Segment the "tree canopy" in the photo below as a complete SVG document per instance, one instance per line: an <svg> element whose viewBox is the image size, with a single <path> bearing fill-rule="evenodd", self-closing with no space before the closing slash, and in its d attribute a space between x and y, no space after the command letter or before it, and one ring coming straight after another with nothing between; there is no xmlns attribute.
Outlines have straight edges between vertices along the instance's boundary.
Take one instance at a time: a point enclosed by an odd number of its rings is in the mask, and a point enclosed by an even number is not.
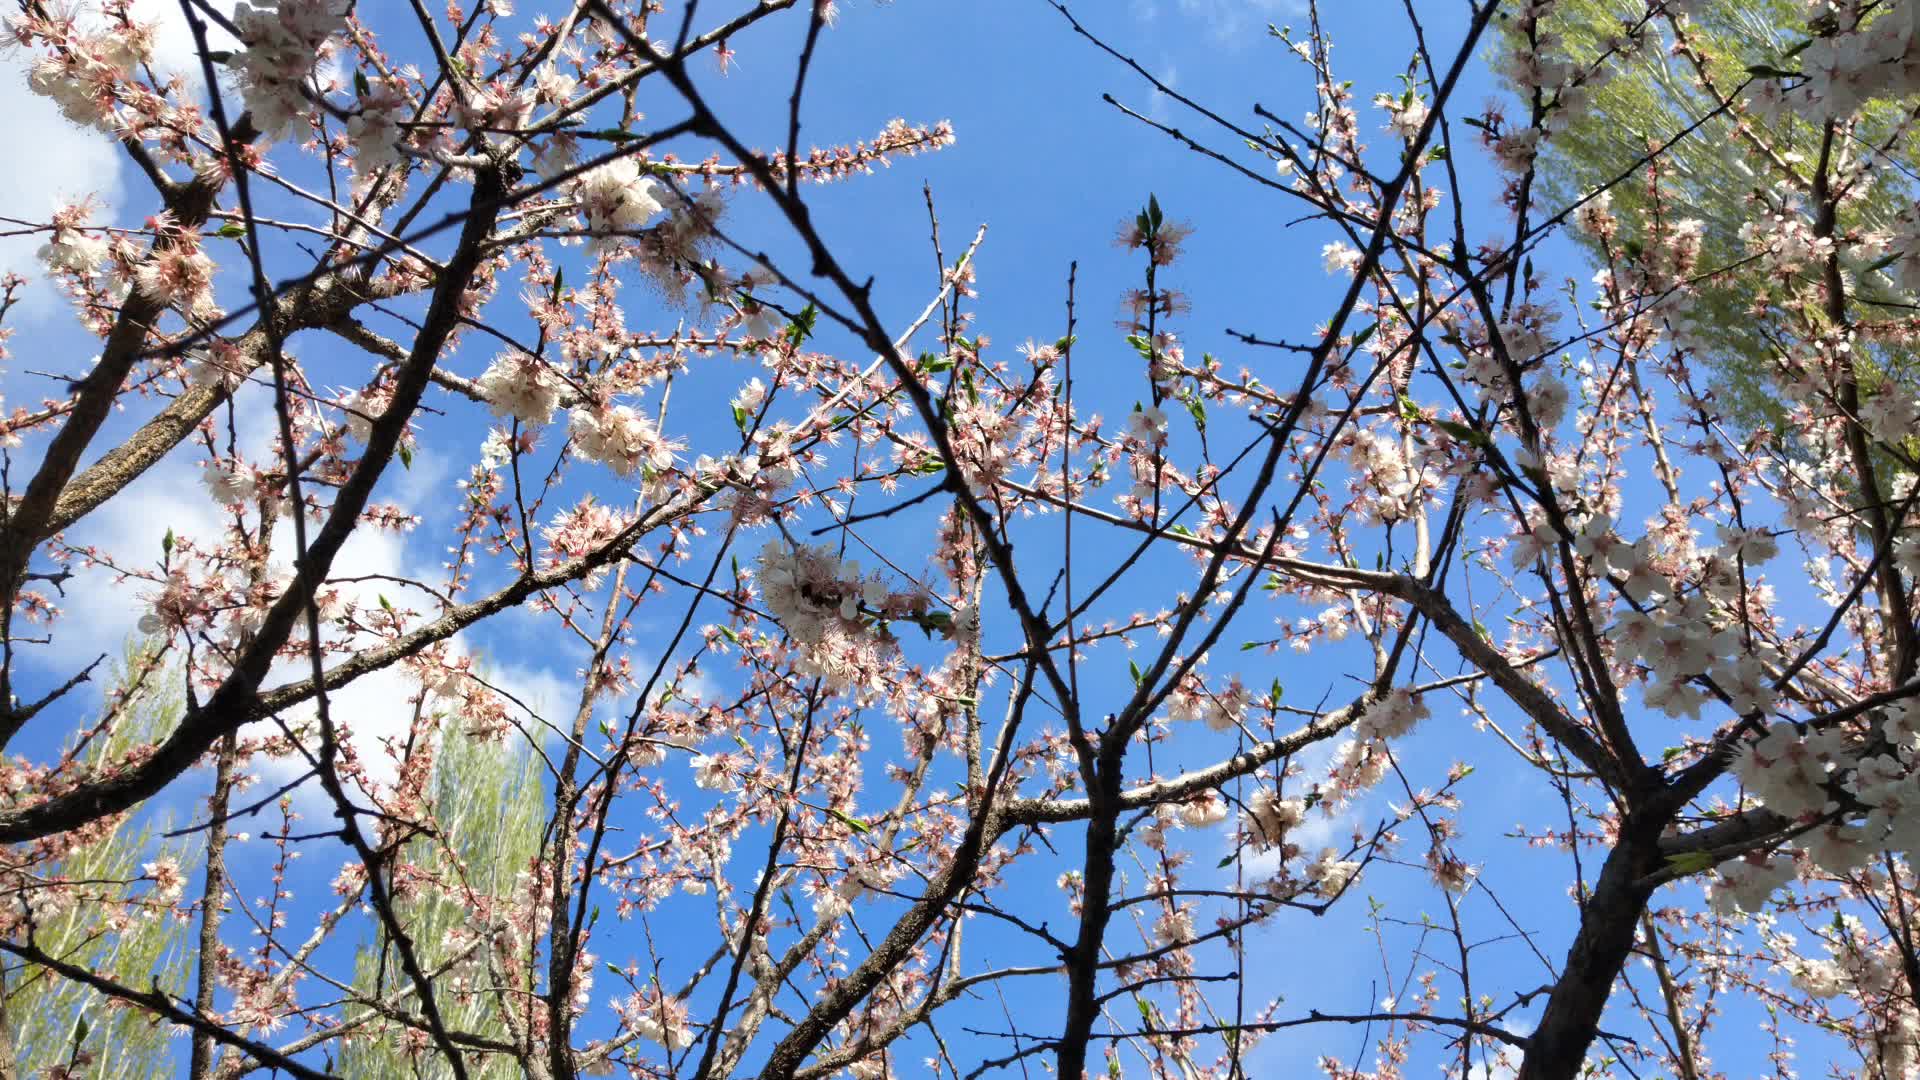
<svg viewBox="0 0 1920 1080"><path fill-rule="evenodd" d="M1036 72L1099 83L1109 157L1077 172L1034 164L1069 142L961 36L973 8L763 0L417 3L21 1L7 19L20 124L54 112L74 160L125 162L53 204L0 207L25 269L0 276L0 1027L0 1077L488 1077L1247 1077L1920 1076L1920 444L1913 352L1920 218L1909 203L1920 78L1920 0L1798 5L1500 0L1305 14L1261 34L1233 11L1181 4L1195 58L1267 73L1291 93L1176 74L1142 49L1174 40L1157 8L1108 15L1044 0ZM967 174L937 171L972 152L941 109L981 101L1011 148ZM1057 249L1033 238L1090 215L1103 231ZM1150 147L1169 165L1145 191L1120 189ZM1016 230L954 219L1003 199Z"/></svg>

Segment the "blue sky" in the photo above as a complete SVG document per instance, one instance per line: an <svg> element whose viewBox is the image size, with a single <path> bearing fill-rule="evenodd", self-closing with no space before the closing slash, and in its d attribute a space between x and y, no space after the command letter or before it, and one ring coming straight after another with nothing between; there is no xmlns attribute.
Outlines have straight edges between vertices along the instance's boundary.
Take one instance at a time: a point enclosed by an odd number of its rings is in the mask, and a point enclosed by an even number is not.
<svg viewBox="0 0 1920 1080"><path fill-rule="evenodd" d="M804 140L831 144L871 136L897 115L915 124L951 119L958 137L953 148L807 194L826 235L856 277L874 276L878 310L903 325L932 294L923 183L933 190L949 259L984 222L975 328L993 337L1002 356L1022 340L1051 341L1064 333L1067 266L1077 259L1082 348L1075 360L1085 397L1112 419L1146 392L1138 362L1114 328L1122 291L1138 282L1139 259L1114 247L1114 230L1151 195L1196 230L1171 278L1194 302L1175 323L1191 354L1215 352L1232 368L1288 363L1233 343L1225 328L1292 340L1310 339L1346 284L1323 273L1318 250L1334 233L1321 223L1296 224L1303 206L1201 159L1102 101L1101 93L1229 151L1234 143L1079 38L1043 0L983 0L977 3L845 0L839 25L825 36L809 87ZM1290 117L1311 106L1311 82L1265 26L1301 18L1288 4L1220 1L1080 3L1076 15L1167 84L1251 126L1253 103ZM1462 853L1489 866L1484 881L1557 966L1572 926L1567 856L1501 838L1517 821L1550 824L1555 803L1495 742L1439 700L1432 721L1399 748L1415 787L1437 784L1453 759L1476 760L1482 769L1463 785ZM1400 920L1445 916L1421 869L1377 866L1330 915L1283 914L1251 936L1249 996L1284 994L1281 1013L1370 1011L1401 991L1408 945L1419 933L1401 924L1384 930L1396 966L1384 974L1369 930L1368 896ZM138 177L91 138L43 121L44 103L27 97L12 63L0 85L19 137L47 149L0 183L6 213L39 214L48 191L98 190L129 225L146 213ZM470 466L487 421L480 410L435 398L450 413L410 469L393 473L383 494L426 518L408 540L373 540L349 553L352 567L383 569L436 567L450 523L451 486ZM718 112L752 144L775 145L784 131L792 53L804 20L783 19L741 40L736 70L702 76ZM192 464L161 470L78 532L86 539L152 560L165 528L213 527ZM1341 77L1354 80L1359 100L1396 88L1413 46L1398 4L1364 0L1324 11ZM562 710L579 656L527 617L509 616L471 638L509 683ZM80 370L93 348L54 302L35 301L13 343L16 359L0 378L9 407L36 400L45 381L28 369ZM1251 687L1284 682L1290 705L1345 700L1366 663L1353 643L1313 653L1233 656ZM99 574L75 586L75 631L31 658L38 678L61 678L81 653L114 648L139 612ZM1260 1050L1256 1075L1297 1076L1322 1052L1357 1061L1357 1031L1313 1026L1277 1035ZM1477 985L1503 998L1550 980L1540 961L1518 940L1487 944L1475 957ZM695 417L685 434L728 426L724 402L753 365L723 359L716 374L676 391L675 416ZM730 205L727 228L796 270L795 246L765 205L743 193ZM1058 870L1077 863L1077 829L1055 832L1058 860L1043 855L1011 885L1065 926L1065 908L1052 893ZM1491 239L1508 221L1478 154L1462 153L1470 237ZM1030 1030L1047 1031L1057 1014L1061 983L1037 978L1007 984L1007 1002ZM305 857L293 925L321 910L337 858L319 847ZM1156 751L1159 771L1198 764L1224 747L1192 726ZM294 348L312 371L360 375L366 362L318 336ZM1420 2L1429 37L1449 48L1461 35L1464 3ZM1019 962L1031 947L980 924L969 947L981 962ZM1760 1067L1766 1047L1721 1039L1709 1047L1732 1076ZM653 933L711 933L691 903L672 902L654 919ZM1509 930L1485 890L1474 890L1463 907L1487 939ZM1477 67L1454 97L1454 115L1473 113L1498 91ZM616 964L642 956L633 938L603 929L592 948ZM1217 652L1261 636L1275 612L1260 607L1244 616ZM1392 780L1340 825L1370 827L1396 798ZM663 608L639 622L639 664L679 610ZM1135 579L1144 592L1187 570L1181 559L1147 562ZM450 361L457 372L478 374L493 349L471 339ZM1125 655L1109 649L1089 664L1089 678L1125 679ZM18 752L43 755L65 737L55 722L19 742ZM243 845L234 858L243 882L266 872L265 849ZM993 1056L997 1042L947 1031L961 1059ZM874 535L907 544L928 519L906 514ZM875 765L899 745L878 716L868 716ZM736 881L750 881L759 832L738 843ZM955 1010L984 1029L1000 1023L998 1001ZM916 1036L898 1055L902 1075L914 1075L927 1041ZM193 798L179 791L156 800L155 813L190 814ZM630 324L674 316L635 293ZM1440 1040L1424 1039L1413 1075L1439 1067ZM1568 276L1587 276L1569 247L1548 245ZM1029 558L1053 553L1050 524L1034 530ZM1096 538L1078 554L1097 563L1120 550ZM377 711L393 687L373 687L353 708ZM1197 868L1228 851L1224 829L1213 852L1198 840ZM820 344L860 355L850 339L827 328ZM582 1031L603 1034L610 1015L597 1005ZM679 115L661 96L645 107L661 122ZM20 267L19 244L0 248L0 266ZM702 955L668 957L684 973L706 958ZM340 971L355 941L345 939L332 958ZM1444 984L1439 1012L1448 1013L1457 989ZM882 903L863 922L870 934L888 908ZM1521 1009L1508 1022L1523 1031L1532 1013ZM1417 863L1423 844L1413 836L1406 852ZM743 563L761 539L740 545ZM521 0L522 17L543 4Z"/></svg>

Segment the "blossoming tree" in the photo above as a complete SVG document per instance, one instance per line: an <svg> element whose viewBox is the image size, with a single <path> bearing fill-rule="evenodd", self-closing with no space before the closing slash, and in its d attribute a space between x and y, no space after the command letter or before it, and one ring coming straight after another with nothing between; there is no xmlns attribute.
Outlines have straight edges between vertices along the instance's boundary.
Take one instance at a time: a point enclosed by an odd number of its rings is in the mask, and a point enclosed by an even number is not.
<svg viewBox="0 0 1920 1080"><path fill-rule="evenodd" d="M458 6L184 2L198 78L155 69L149 8L22 2L8 24L39 93L119 147L149 183L152 214L128 229L78 202L26 227L100 355L55 365L60 389L7 415L0 550L0 941L4 1028L55 1076L161 1068L100 1046L104 1009L176 1030L187 1075L680 1076L1273 1075L1272 1046L1304 1032L1327 1076L1716 1074L1763 1029L1782 1077L1802 1040L1840 1075L1920 1075L1920 952L1911 930L1920 824L1920 518L1912 389L1859 361L1913 337L1910 231L1836 227L1906 145L1920 72L1920 5L1904 0L1825 4L1798 48L1714 93L1765 187L1728 266L1703 262L1703 228L1660 197L1667 132L1612 175L1646 190L1626 246L1606 189L1543 205L1534 163L1620 64L1685 35L1687 2L1639 2L1594 56L1560 49L1550 0L1466 4L1446 43L1407 5L1412 64L1368 105L1337 72L1319 19L1272 35L1312 96L1305 119L1214 110L1160 82L1057 3L1059 27L1198 118L1196 132L1135 112L1142 129L1317 221L1327 236L1275 258L1331 272L1340 298L1311 328L1233 335L1234 357L1187 352L1185 222L1148 197L1120 230L1138 268L1117 333L1084 318L1090 284L1063 260L1060 320L1011 353L977 331L974 234L957 243L927 204L934 266L919 311L882 313L871 281L814 219L811 188L949 144L947 125L896 122L863 142L804 147L808 73L835 33L833 0ZM1700 382L1690 295L1761 268L1752 304L1786 422L1745 430ZM798 49L779 143L756 148L711 94L711 79L783 25ZM157 535L141 555L80 539L88 523L176 468L197 469L214 525ZM1360 1003L1275 990L1272 958L1339 917L1367 926L1341 947L1382 973ZM84 587L139 605L143 648L97 708L81 688L114 641L62 609ZM155 919L190 927L192 980L163 984L99 960L103 940L154 941ZM578 665L557 708L502 675L516 632ZM1549 286L1535 268L1573 228L1607 256L1590 285ZM1520 99L1471 114L1460 90L1492 40ZM437 507L399 502L418 456L460 462ZM431 570L356 562L354 544L445 549ZM1818 156L1769 153L1772 123L1817 127ZM1862 135L1855 119L1869 103L1906 102L1908 120ZM1503 837L1468 830L1475 799L1520 821ZM177 702L143 727L131 702Z"/></svg>

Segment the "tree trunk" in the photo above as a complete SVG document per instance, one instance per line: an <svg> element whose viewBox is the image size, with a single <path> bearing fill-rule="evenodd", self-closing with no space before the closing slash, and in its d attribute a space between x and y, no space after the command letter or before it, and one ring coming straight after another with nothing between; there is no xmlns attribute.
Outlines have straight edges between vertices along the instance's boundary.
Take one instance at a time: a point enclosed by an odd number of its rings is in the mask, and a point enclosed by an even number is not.
<svg viewBox="0 0 1920 1080"><path fill-rule="evenodd" d="M1603 865L1601 874L1583 912L1581 924L1539 1024L1529 1041L1518 1080L1573 1080L1579 1075L1615 982L1633 948L1638 927L1653 889L1640 883L1658 867L1657 828L1624 826L1620 840Z"/></svg>

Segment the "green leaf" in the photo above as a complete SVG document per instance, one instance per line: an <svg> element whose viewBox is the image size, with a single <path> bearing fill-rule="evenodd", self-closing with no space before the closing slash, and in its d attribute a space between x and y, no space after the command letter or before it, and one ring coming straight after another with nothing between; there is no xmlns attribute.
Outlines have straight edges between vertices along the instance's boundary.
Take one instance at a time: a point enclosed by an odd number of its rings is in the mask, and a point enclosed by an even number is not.
<svg viewBox="0 0 1920 1080"><path fill-rule="evenodd" d="M616 128L606 128L602 129L583 129L574 133L579 137L603 141L618 142L629 141L638 137L636 134Z"/></svg>
<svg viewBox="0 0 1920 1080"><path fill-rule="evenodd" d="M1189 413L1195 423L1197 430L1203 433L1206 429L1207 419L1204 405L1198 393L1190 393L1186 398L1186 405Z"/></svg>
<svg viewBox="0 0 1920 1080"><path fill-rule="evenodd" d="M1142 685L1143 679L1143 674L1137 664L1130 659L1129 662L1129 669L1132 680L1136 688Z"/></svg>
<svg viewBox="0 0 1920 1080"><path fill-rule="evenodd" d="M1686 852L1667 856L1666 861L1668 866L1678 874L1687 875L1702 873L1712 869L1716 862L1709 852Z"/></svg>
<svg viewBox="0 0 1920 1080"><path fill-rule="evenodd" d="M398 446L398 455L404 468L410 471L413 460L413 450L404 442Z"/></svg>
<svg viewBox="0 0 1920 1080"><path fill-rule="evenodd" d="M173 530L169 527L163 537L162 543L163 557L169 556L175 545L175 536Z"/></svg>
<svg viewBox="0 0 1920 1080"><path fill-rule="evenodd" d="M1163 222L1162 212L1156 196L1150 194L1147 213L1153 227L1156 231Z"/></svg>
<svg viewBox="0 0 1920 1080"><path fill-rule="evenodd" d="M789 325L785 332L787 339L795 347L814 335L819 313L814 304L808 303Z"/></svg>
<svg viewBox="0 0 1920 1080"><path fill-rule="evenodd" d="M1467 425L1458 422L1436 419L1431 423L1458 441L1464 442L1474 446L1484 448L1491 445L1491 440L1483 433Z"/></svg>
<svg viewBox="0 0 1920 1080"><path fill-rule="evenodd" d="M387 598L383 594L379 594L377 598L383 610L392 613L394 610L393 606Z"/></svg>
<svg viewBox="0 0 1920 1080"><path fill-rule="evenodd" d="M370 85L363 72L356 69L353 74L353 82L356 93L359 97L364 98L370 95Z"/></svg>
<svg viewBox="0 0 1920 1080"><path fill-rule="evenodd" d="M241 239L247 235L247 230L240 224L230 222L221 225L216 231L215 235L222 238L231 239Z"/></svg>
<svg viewBox="0 0 1920 1080"><path fill-rule="evenodd" d="M737 429L744 433L746 428L749 417L747 410L740 406L736 405L731 408L733 419Z"/></svg>
<svg viewBox="0 0 1920 1080"><path fill-rule="evenodd" d="M1284 694L1284 688L1276 676L1272 682L1269 693L1269 703L1271 707L1277 707L1280 703Z"/></svg>
<svg viewBox="0 0 1920 1080"><path fill-rule="evenodd" d="M829 814L842 823L858 833L865 834L871 832L871 826L860 819L834 808L828 808Z"/></svg>

